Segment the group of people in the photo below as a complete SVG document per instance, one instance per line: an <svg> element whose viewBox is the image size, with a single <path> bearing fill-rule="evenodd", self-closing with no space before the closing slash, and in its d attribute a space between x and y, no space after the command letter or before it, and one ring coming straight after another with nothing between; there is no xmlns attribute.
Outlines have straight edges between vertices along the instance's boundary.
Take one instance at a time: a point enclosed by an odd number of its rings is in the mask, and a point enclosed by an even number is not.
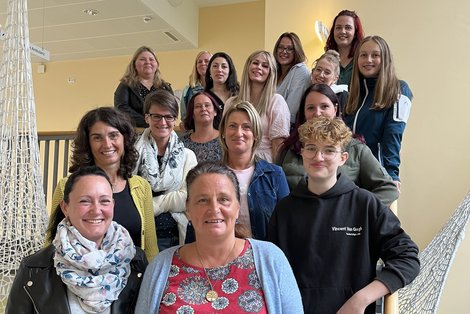
<svg viewBox="0 0 470 314"><path fill-rule="evenodd" d="M70 176L60 180L54 192L45 248L23 260L15 278L5 313L40 313L55 310L64 313L194 313L202 312L234 313L375 313L375 300L412 282L419 271L418 248L401 227L398 219L388 207L399 197L399 156L401 141L410 110L412 94L407 84L397 79L389 47L380 36L364 37L359 18L354 11L343 10L336 16L323 53L309 72L300 39L295 33L285 32L278 38L272 54L263 50L254 52L247 58L240 83L232 60L227 53L202 51L198 54L180 101L174 95L170 84L162 79L156 54L145 45L136 51L115 93L115 108L101 107L87 112L79 123L73 146ZM380 273L375 272L379 258L385 263ZM175 127L180 113L179 135Z"/></svg>

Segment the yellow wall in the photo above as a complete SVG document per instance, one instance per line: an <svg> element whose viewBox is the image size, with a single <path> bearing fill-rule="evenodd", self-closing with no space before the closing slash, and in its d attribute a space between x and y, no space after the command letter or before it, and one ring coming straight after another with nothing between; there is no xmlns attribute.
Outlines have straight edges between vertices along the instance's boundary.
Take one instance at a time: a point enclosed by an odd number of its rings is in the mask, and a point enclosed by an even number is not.
<svg viewBox="0 0 470 314"><path fill-rule="evenodd" d="M271 51L275 41L282 32L293 31L299 34L305 46L309 65L322 53L322 46L314 34L313 24L316 19L322 19L329 27L334 16L343 8L356 10L361 18L366 34L378 34L385 38L391 47L399 76L409 83L415 96L411 115L403 141L401 173L403 191L399 201L399 215L405 228L423 249L438 231L470 188L470 150L468 143L470 107L467 103L470 98L470 89L464 76L468 73L467 53L470 49L470 17L470 3L461 0L453 1L452 5L443 5L435 0L427 1L368 1L364 0L340 1L297 0L294 5L282 0L267 0L228 6L207 8L200 11L199 49L187 51L158 53L163 77L173 84L174 89L181 89L185 85L196 54L199 50L226 51L233 57L240 75L246 57L254 50L264 48ZM112 105L114 90L130 57L131 56L72 62L49 62L45 75L34 74L34 79L39 130L73 130L82 114L91 107L102 105ZM470 280L470 273L467 266L470 255L470 239L462 242L443 294L439 313L467 313L469 304L467 284ZM68 76L75 76L76 84L67 84Z"/></svg>

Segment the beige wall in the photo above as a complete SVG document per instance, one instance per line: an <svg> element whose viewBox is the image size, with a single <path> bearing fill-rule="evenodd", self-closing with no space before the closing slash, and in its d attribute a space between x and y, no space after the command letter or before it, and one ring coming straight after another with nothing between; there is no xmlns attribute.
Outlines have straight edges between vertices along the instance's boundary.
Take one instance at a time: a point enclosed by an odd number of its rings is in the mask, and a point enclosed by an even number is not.
<svg viewBox="0 0 470 314"><path fill-rule="evenodd" d="M368 1L364 0L340 1L297 0L294 5L281 0L267 0L235 5L203 9L200 13L200 48L190 51L168 52L158 53L163 77L173 84L174 89L181 89L186 83L195 56L198 50L226 51L233 57L240 75L246 58L253 50L265 48L270 51L279 34L285 31L293 31L299 34L307 51L309 66L322 51L322 45L314 35L313 24L316 19L322 20L329 26L336 13L343 8L356 10L360 16L367 35L378 34L385 38L391 47L399 76L409 83L415 96L411 115L403 141L401 174L403 189L399 204L399 214L405 228L423 249L443 225L470 188L470 149L467 145L470 132L470 106L466 104L470 98L470 90L464 76L468 71L467 53L470 49L470 16L470 3L461 0L453 1L452 5L444 5L436 1ZM73 130L82 114L88 109L100 105L112 105L114 90L130 57L123 57L72 62L52 62L48 64L46 74L34 75L39 130ZM468 289L466 285L470 280L470 273L467 266L470 256L470 239L462 242L443 294L439 313L468 313ZM76 78L76 84L66 83L70 75Z"/></svg>

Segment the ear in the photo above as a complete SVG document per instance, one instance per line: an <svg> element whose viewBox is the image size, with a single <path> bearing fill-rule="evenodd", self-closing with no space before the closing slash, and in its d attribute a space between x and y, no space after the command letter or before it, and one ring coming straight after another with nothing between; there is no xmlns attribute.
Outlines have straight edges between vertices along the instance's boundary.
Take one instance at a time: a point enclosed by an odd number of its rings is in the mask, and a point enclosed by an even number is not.
<svg viewBox="0 0 470 314"><path fill-rule="evenodd" d="M342 152L340 158L340 166L344 165L344 164L347 160L349 157L349 156L348 152Z"/></svg>
<svg viewBox="0 0 470 314"><path fill-rule="evenodd" d="M68 206L64 200L61 200L60 203L60 207L65 217L68 217Z"/></svg>
<svg viewBox="0 0 470 314"><path fill-rule="evenodd" d="M335 75L335 77L332 83L332 84L336 84L339 78L339 75Z"/></svg>
<svg viewBox="0 0 470 314"><path fill-rule="evenodd" d="M189 209L188 208L188 202L186 199L185 206L186 204L186 209L185 213L189 221L193 220L191 218L191 214Z"/></svg>
<svg viewBox="0 0 470 314"><path fill-rule="evenodd" d="M144 118L146 123L150 125L150 116L148 114L144 114Z"/></svg>

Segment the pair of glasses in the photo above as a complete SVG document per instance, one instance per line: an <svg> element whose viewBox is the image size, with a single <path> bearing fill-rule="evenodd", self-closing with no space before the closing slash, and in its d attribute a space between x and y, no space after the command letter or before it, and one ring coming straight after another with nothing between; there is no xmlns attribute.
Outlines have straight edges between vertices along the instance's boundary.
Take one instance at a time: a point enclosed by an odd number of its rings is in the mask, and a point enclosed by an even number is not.
<svg viewBox="0 0 470 314"><path fill-rule="evenodd" d="M150 113L148 114L152 121L157 122L162 121L160 120L165 119L166 122L172 122L176 120L176 116L171 115L167 115L153 114Z"/></svg>
<svg viewBox="0 0 470 314"><path fill-rule="evenodd" d="M327 161L334 159L337 153L341 153L343 151L336 150L336 148L332 147L327 147L319 148L313 145L308 145L303 148L302 149L302 153L305 158L313 158L320 152L321 155L324 160Z"/></svg>
<svg viewBox="0 0 470 314"><path fill-rule="evenodd" d="M195 110L209 109L212 105L213 107L212 103L202 103L198 104L195 104L194 107Z"/></svg>
<svg viewBox="0 0 470 314"><path fill-rule="evenodd" d="M277 47L277 51L280 52L284 52L289 54L294 52L294 48L289 46L285 47L280 45L280 46Z"/></svg>

